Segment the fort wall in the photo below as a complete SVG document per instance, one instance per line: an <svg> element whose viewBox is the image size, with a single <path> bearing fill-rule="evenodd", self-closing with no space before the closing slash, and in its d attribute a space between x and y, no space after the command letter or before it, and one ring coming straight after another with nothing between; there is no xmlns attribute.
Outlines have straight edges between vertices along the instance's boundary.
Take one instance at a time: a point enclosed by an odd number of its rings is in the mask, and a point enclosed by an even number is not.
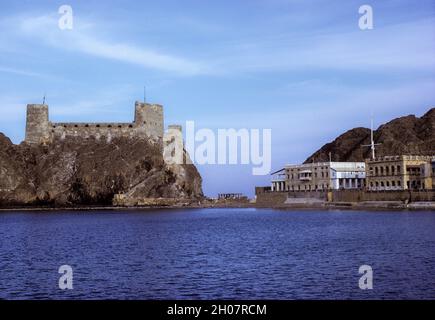
<svg viewBox="0 0 435 320"><path fill-rule="evenodd" d="M49 143L55 138L62 139L69 137L104 139L110 142L113 138L120 137L139 137L148 138L154 140L159 140L163 139L164 124L163 113L163 106L156 104L151 104L136 102L135 109L134 122L127 123L57 123L49 121L48 105L29 104L27 107L26 128L26 134L25 141L32 144Z"/></svg>

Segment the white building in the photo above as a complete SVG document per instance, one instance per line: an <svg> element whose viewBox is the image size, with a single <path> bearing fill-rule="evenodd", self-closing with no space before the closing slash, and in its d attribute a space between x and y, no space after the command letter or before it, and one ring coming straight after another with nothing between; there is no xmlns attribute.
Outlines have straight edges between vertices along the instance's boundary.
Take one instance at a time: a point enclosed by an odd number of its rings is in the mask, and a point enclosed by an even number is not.
<svg viewBox="0 0 435 320"><path fill-rule="evenodd" d="M335 190L342 189L363 189L365 181L365 162L320 162L316 163L293 165L286 165L284 168L272 173L272 191L321 191L333 189Z"/></svg>

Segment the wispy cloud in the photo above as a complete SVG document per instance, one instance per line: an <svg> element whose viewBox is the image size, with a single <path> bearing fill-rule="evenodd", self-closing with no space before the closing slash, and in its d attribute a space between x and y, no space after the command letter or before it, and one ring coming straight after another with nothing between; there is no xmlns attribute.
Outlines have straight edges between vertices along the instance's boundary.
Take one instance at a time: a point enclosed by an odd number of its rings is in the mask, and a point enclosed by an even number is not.
<svg viewBox="0 0 435 320"><path fill-rule="evenodd" d="M340 33L340 32L321 33L317 35L308 35L304 38L283 35L271 38L259 39L254 43L241 43L235 46L239 51L231 60L221 61L249 71L266 71L318 69L370 71L376 70L381 72L383 68L400 70L409 69L423 69L435 67L435 28L435 19L429 19L405 24L399 24L367 31L360 31Z"/></svg>
<svg viewBox="0 0 435 320"><path fill-rule="evenodd" d="M378 71L382 69L411 70L422 70L435 67L435 19L423 19L400 24L392 24L367 31L360 31L356 24L353 32L348 29L333 28L327 29L321 28L298 33L294 32L270 34L259 34L254 38L234 37L231 41L215 40L207 46L201 45L197 52L189 58L148 47L139 46L121 41L115 36L103 36L97 32L96 24L82 18L75 20L74 29L70 31L62 31L57 27L58 17L54 15L33 16L28 15L8 18L8 25L19 30L19 36L26 36L53 48L75 52L136 65L142 67L186 76L207 75L237 74L248 72L298 71L309 69L323 69L342 71ZM193 25L195 20L186 19ZM200 60L197 56L206 57Z"/></svg>
<svg viewBox="0 0 435 320"><path fill-rule="evenodd" d="M56 16L52 15L46 15L37 17L25 16L15 17L8 19L8 26L18 27L20 36L26 36L46 45L58 49L73 51L107 59L115 60L153 69L189 76L209 73L207 66L201 63L184 58L177 55L169 54L158 51L151 48L146 48L114 40L107 40L100 37L94 33L93 24L86 21L76 20L73 30L67 30L63 31L58 28L58 21Z"/></svg>
<svg viewBox="0 0 435 320"><path fill-rule="evenodd" d="M55 79L55 77L51 75L34 72L26 70L19 69L0 66L0 73L6 73L24 76L31 77L43 78L48 79Z"/></svg>

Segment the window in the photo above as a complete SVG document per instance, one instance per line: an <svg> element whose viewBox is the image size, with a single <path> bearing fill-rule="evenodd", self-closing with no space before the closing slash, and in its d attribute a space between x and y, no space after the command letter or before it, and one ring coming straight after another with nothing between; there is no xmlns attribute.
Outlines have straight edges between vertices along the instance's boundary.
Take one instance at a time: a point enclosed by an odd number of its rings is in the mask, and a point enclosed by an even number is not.
<svg viewBox="0 0 435 320"><path fill-rule="evenodd" d="M397 186L399 186L400 188L401 184L401 181L399 181L401 180L397 181Z"/></svg>
<svg viewBox="0 0 435 320"><path fill-rule="evenodd" d="M375 175L378 175L378 167L375 167Z"/></svg>
<svg viewBox="0 0 435 320"><path fill-rule="evenodd" d="M400 165L397 165L397 173L400 174L401 169Z"/></svg>
<svg viewBox="0 0 435 320"><path fill-rule="evenodd" d="M380 174L383 175L384 173L384 169L381 165L380 170Z"/></svg>
<svg viewBox="0 0 435 320"><path fill-rule="evenodd" d="M385 182L381 181L381 187L384 187L384 183Z"/></svg>
<svg viewBox="0 0 435 320"><path fill-rule="evenodd" d="M387 187L391 186L390 185L389 181L387 181L386 184Z"/></svg>
<svg viewBox="0 0 435 320"><path fill-rule="evenodd" d="M392 181L392 187L395 187L395 181Z"/></svg>

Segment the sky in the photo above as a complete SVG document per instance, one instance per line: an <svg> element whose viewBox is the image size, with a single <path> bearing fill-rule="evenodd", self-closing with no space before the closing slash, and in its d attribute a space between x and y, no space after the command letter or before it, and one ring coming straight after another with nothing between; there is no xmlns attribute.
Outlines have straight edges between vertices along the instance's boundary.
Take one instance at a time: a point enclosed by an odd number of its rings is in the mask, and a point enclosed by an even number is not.
<svg viewBox="0 0 435 320"><path fill-rule="evenodd" d="M164 105L165 125L195 121L195 128L226 129L272 129L272 172L286 164L302 162L316 150L342 133L355 127L369 127L372 113L377 126L396 117L412 114L420 116L435 105L435 2L431 0L249 0L117 1L88 0L84 1L0 1L0 130L16 144L24 140L26 104L41 103L45 92L50 110L50 120L62 122L129 122L133 120L134 102L143 99L143 86L147 88L147 101ZM240 192L252 196L255 186L269 185L270 175L253 176L251 165L198 165L206 195L213 196L221 192ZM360 30L358 22L361 14L357 11L364 3L373 7L373 30ZM61 30L58 26L60 5L69 5L73 10L73 30Z"/></svg>

